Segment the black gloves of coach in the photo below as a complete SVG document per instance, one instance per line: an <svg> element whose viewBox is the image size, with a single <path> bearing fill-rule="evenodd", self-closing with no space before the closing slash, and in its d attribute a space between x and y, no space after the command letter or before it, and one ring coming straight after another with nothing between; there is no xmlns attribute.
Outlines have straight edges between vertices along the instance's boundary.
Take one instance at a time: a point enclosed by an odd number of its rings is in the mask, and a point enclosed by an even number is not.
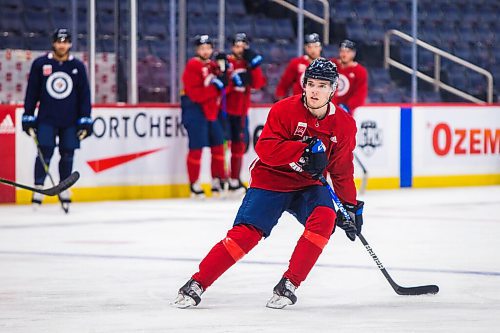
<svg viewBox="0 0 500 333"><path fill-rule="evenodd" d="M86 138L92 134L93 122L91 118L89 117L82 117L78 119L77 124L77 137L81 140L85 139Z"/></svg>
<svg viewBox="0 0 500 333"><path fill-rule="evenodd" d="M262 63L263 59L263 57L251 49L249 48L248 48L244 50L243 55L243 59L246 60L250 68L254 68L258 66Z"/></svg>
<svg viewBox="0 0 500 333"><path fill-rule="evenodd" d="M362 217L364 202L357 199L357 204L353 205L345 202L344 206L349 216L348 220L339 209L336 213L336 226L337 226L345 231L347 236L351 241L355 241L356 235L359 235L361 232L363 221L363 215Z"/></svg>
<svg viewBox="0 0 500 333"><path fill-rule="evenodd" d="M299 160L298 164L302 167L303 170L311 175L313 179L318 179L323 173L328 163L328 159L326 155L326 148L322 141L316 137L312 137L305 142L308 144L304 150L304 152Z"/></svg>
<svg viewBox="0 0 500 333"><path fill-rule="evenodd" d="M33 130L34 133L36 133L37 127L36 117L33 115L23 115L22 118L22 128L24 132L31 136L30 130Z"/></svg>

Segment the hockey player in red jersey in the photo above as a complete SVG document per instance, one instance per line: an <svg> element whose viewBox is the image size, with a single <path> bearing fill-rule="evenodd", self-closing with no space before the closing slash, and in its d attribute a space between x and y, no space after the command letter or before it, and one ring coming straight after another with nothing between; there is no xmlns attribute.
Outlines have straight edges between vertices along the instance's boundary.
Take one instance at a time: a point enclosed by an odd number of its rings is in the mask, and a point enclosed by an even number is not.
<svg viewBox="0 0 500 333"><path fill-rule="evenodd" d="M248 124L248 112L250 105L250 101L251 89L260 89L267 83L260 66L263 58L249 47L249 42L246 33L237 33L233 39L231 53L227 58L230 65L230 75L231 79L227 89L226 102L226 108L227 116L225 120L228 132L228 139L231 143L230 145L231 153L230 174L228 190L231 192L238 192L246 188L240 179L240 175L243 156L249 141Z"/></svg>
<svg viewBox="0 0 500 333"><path fill-rule="evenodd" d="M221 93L225 88L225 75L211 58L213 51L212 39L207 35L197 35L195 39L196 55L187 62L182 78L184 86L184 94L181 98L182 122L188 133L189 143L189 152L187 158L187 167L190 184L191 196L204 196L204 192L201 187L199 181L201 162L202 148L207 146L211 148L211 159L212 193L218 195L223 189L223 183L226 177L224 168L223 129L218 117L221 99Z"/></svg>
<svg viewBox="0 0 500 333"><path fill-rule="evenodd" d="M355 43L349 40L345 40L340 43L339 56L338 60L335 58L331 59L337 66L339 74L339 85L333 99L334 103L339 105L352 115L353 115L356 108L364 104L368 93L368 76L365 67L354 60L356 53L356 47Z"/></svg>
<svg viewBox="0 0 500 333"><path fill-rule="evenodd" d="M272 108L256 147L257 158L251 166L251 183L234 221L234 225L225 238L214 246L200 264L199 269L185 285L181 287L173 305L182 308L198 305L203 292L237 261L250 251L264 237L268 237L284 211L291 213L305 228L293 252L287 270L273 290L273 295L266 305L272 308L282 308L297 302L295 291L306 278L328 241L336 225L345 230L349 238L354 241L357 234L361 233L363 202L356 200L356 191L353 178L353 151L355 147L356 124L352 117L330 102L337 85L338 77L336 66L330 61L320 58L313 61L305 71L303 94L293 96L276 103ZM342 214L336 214L328 190L318 179L326 173L330 174L336 192L345 205L354 223L350 223L344 219Z"/></svg>
<svg viewBox="0 0 500 333"><path fill-rule="evenodd" d="M322 48L319 35L314 33L304 36L304 47L305 55L291 59L282 76L276 88L275 95L275 100L280 100L288 96L291 88L292 91L292 95L302 94L302 83L304 72L308 65L315 59L321 56Z"/></svg>

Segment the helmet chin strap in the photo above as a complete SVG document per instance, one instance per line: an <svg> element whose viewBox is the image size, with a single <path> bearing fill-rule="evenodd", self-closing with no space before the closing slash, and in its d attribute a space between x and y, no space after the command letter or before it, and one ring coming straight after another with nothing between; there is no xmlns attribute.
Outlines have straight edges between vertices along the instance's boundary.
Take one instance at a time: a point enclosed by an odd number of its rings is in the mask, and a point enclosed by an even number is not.
<svg viewBox="0 0 500 333"><path fill-rule="evenodd" d="M320 109L326 106L330 101L333 96L334 92L332 92L326 102L322 105L318 107L314 107L310 106L309 105L307 102L307 98L304 90L303 95L303 100L306 107L311 110L315 110Z"/></svg>

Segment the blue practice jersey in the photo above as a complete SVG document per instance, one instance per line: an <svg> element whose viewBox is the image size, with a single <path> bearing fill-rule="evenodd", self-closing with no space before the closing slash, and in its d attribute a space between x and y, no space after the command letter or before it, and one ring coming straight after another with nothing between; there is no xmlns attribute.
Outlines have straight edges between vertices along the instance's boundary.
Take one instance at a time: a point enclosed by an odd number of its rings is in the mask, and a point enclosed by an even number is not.
<svg viewBox="0 0 500 333"><path fill-rule="evenodd" d="M37 102L40 102L39 106L37 119L39 123L47 123L57 127L64 127L75 126L78 118L83 117L90 117L91 107L89 85L84 64L71 55L67 61L61 62L54 59L51 52L34 60L30 71L24 106L26 115L34 115Z"/></svg>

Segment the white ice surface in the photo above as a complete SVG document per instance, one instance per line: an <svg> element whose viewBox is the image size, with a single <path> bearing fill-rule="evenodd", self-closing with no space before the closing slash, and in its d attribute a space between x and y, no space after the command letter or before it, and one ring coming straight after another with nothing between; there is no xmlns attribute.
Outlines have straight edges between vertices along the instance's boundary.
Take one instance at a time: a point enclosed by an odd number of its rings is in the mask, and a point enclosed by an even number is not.
<svg viewBox="0 0 500 333"><path fill-rule="evenodd" d="M438 284L441 290L434 296L397 296L359 241L351 243L340 230L336 231L309 277L297 291L298 303L279 311L264 307L274 286L286 269L289 257L303 229L289 214L284 215L270 237L262 242L248 255L228 271L203 295L202 302L197 308L182 310L169 306L179 289L196 270L199 262L213 245L224 237L239 206L238 200L209 200L205 201L179 200L131 201L72 204L70 215L64 215L58 205L44 205L35 213L30 206L0 206L0 333L33 332L382 332L500 332L500 187L369 191L366 195L364 235L397 283L404 286Z"/></svg>

